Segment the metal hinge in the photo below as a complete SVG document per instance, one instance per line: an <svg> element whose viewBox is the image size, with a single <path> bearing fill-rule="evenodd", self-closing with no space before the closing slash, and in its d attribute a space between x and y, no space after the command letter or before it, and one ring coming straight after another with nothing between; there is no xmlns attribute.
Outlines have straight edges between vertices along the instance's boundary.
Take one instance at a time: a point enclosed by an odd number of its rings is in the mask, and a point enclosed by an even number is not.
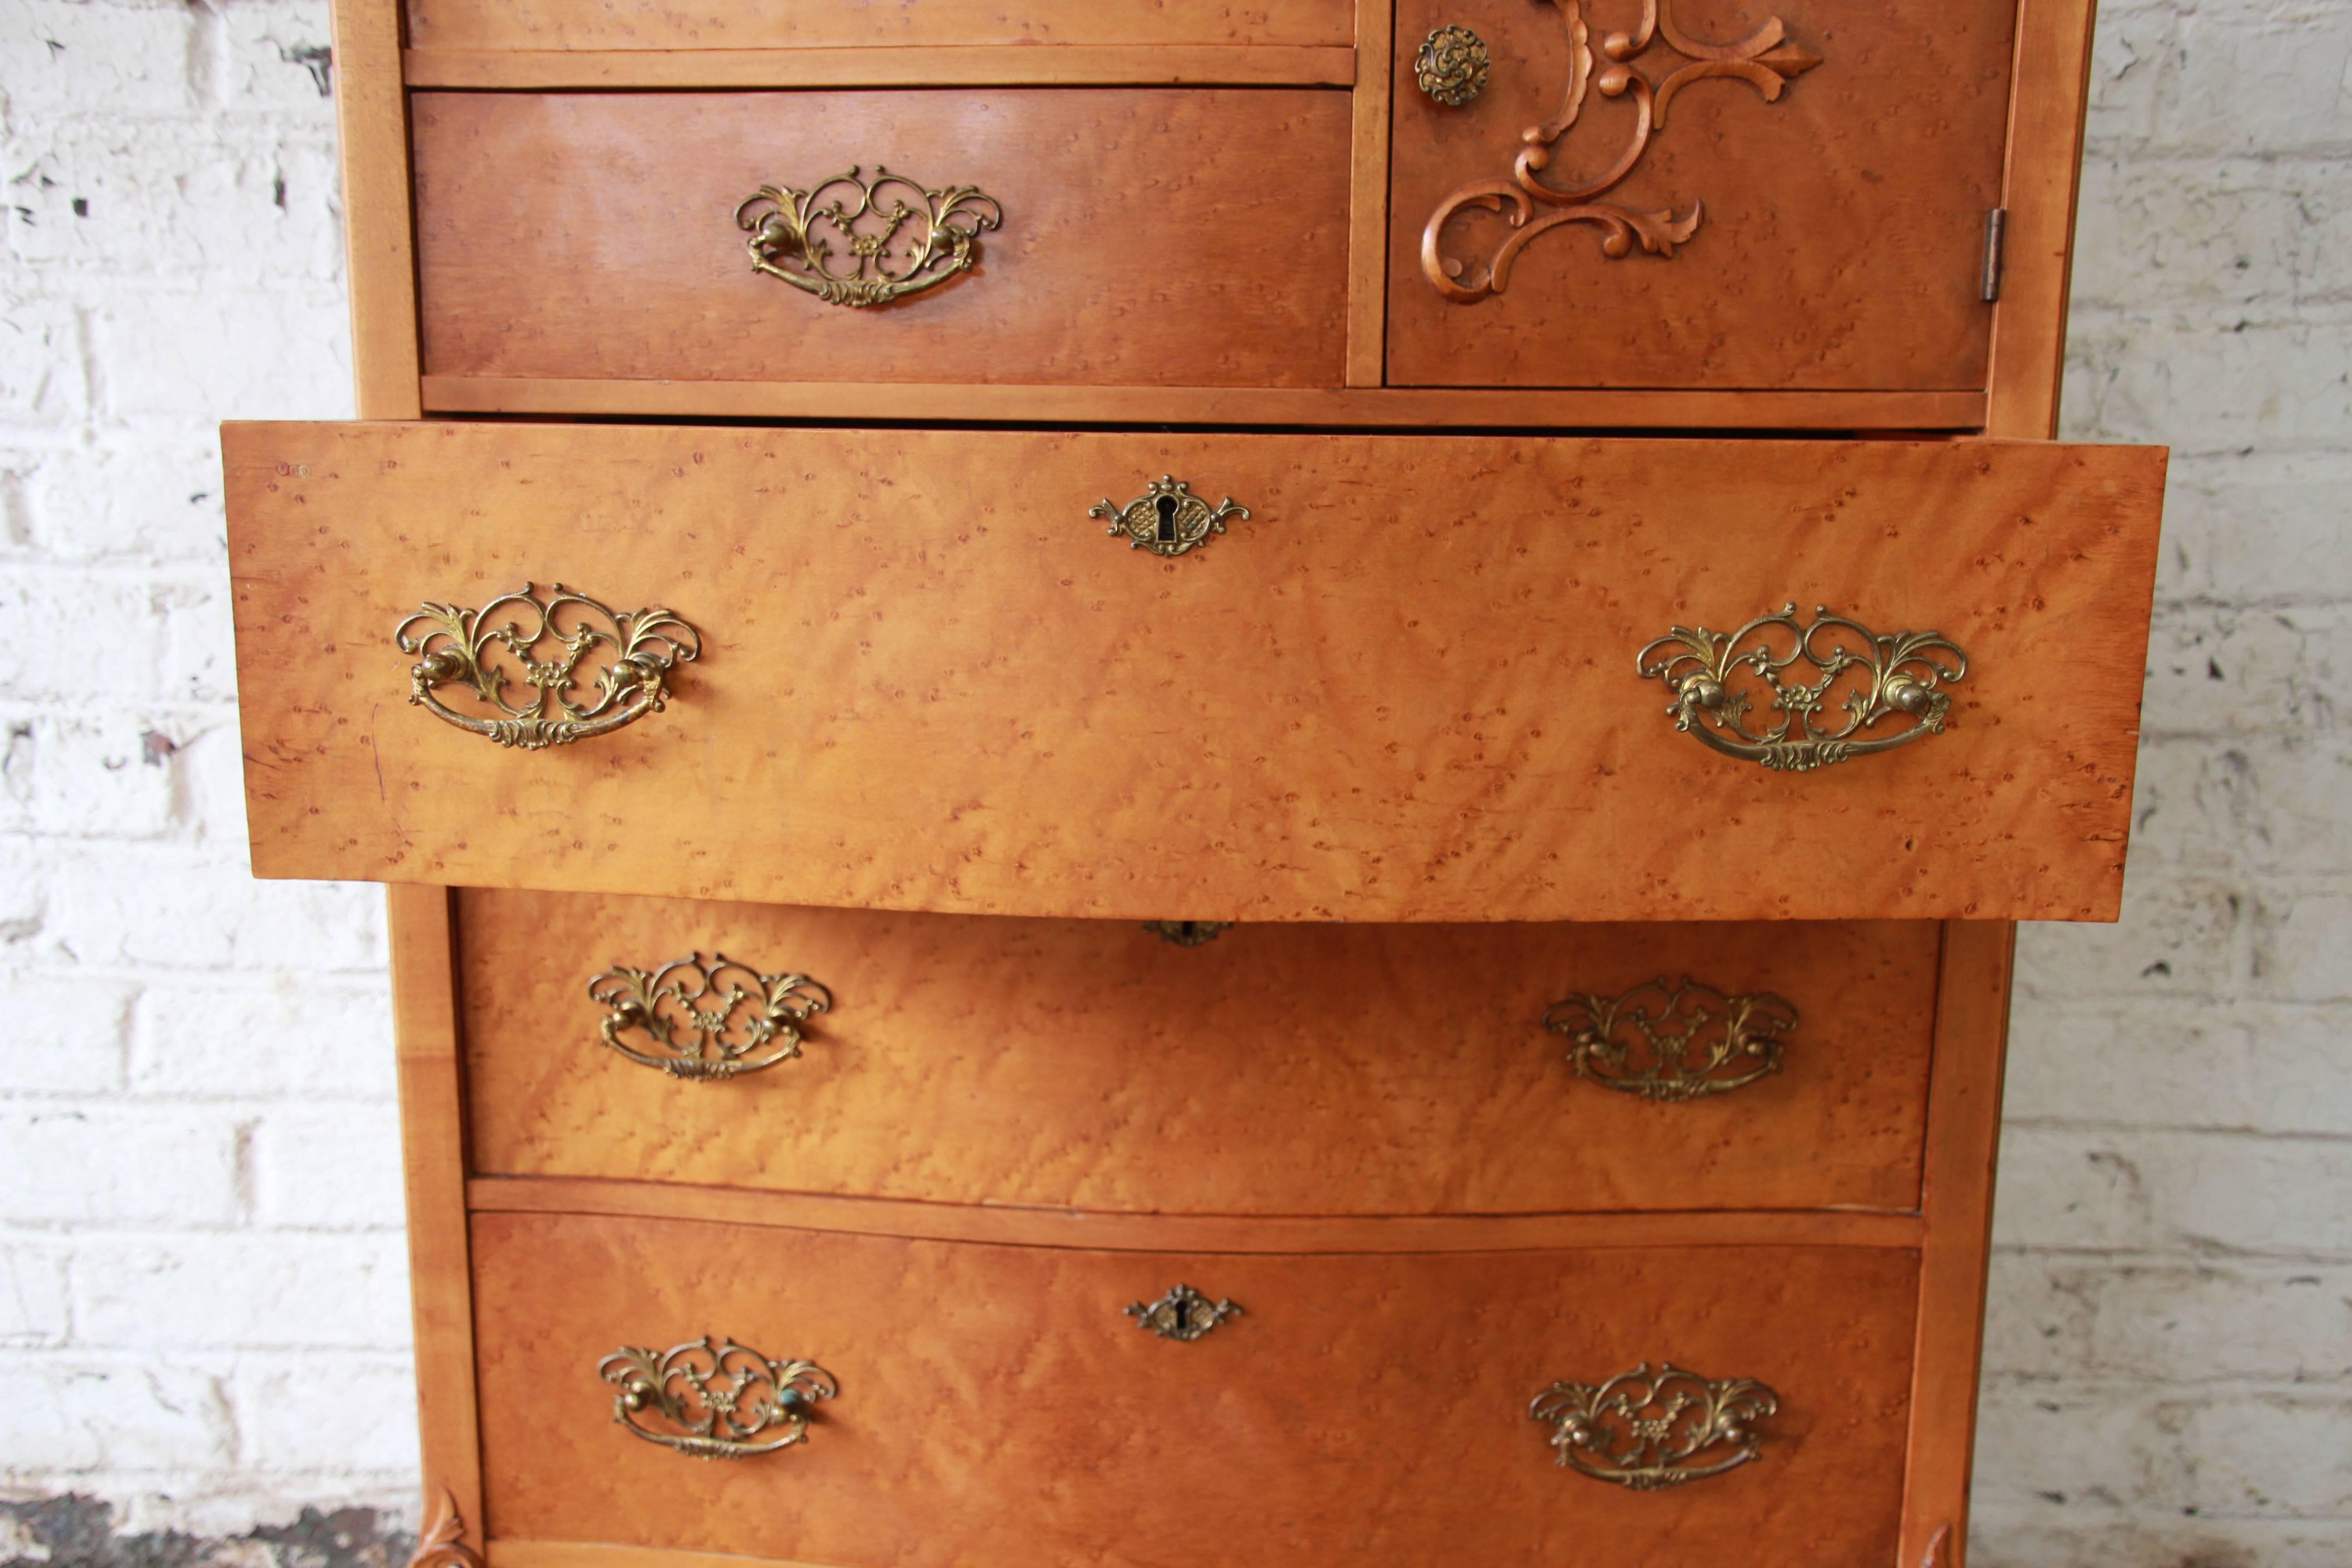
<svg viewBox="0 0 2352 1568"><path fill-rule="evenodd" d="M2005 206L1988 210L1985 226L1979 299L1986 303L1994 303L2000 299L2003 263L2003 245L2006 213Z"/></svg>

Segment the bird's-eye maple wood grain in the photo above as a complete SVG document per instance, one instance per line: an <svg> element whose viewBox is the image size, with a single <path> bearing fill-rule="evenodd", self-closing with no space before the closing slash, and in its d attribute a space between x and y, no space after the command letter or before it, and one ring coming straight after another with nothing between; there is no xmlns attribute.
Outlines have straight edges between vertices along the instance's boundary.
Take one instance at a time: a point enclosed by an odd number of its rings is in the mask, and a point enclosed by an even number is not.
<svg viewBox="0 0 2352 1568"><path fill-rule="evenodd" d="M2027 443L1782 442L408 425L230 426L225 444L253 860L260 873L995 913L1240 920L2113 918L2119 891L2164 453ZM1661 683L1636 679L1635 650L1679 624L1729 626L1787 603L1830 605L1883 631L1940 629L1971 655L1947 732L1809 774L1767 771L1675 733ZM701 629L703 659L679 670L668 708L614 734L535 754L507 751L408 704L409 666L390 632L423 601L478 604L528 581L562 583L627 610L660 604ZM1088 504L1131 498L1165 473L1254 512L1192 556L1163 561L1106 536Z"/></svg>
<svg viewBox="0 0 2352 1568"><path fill-rule="evenodd" d="M470 889L458 897L474 1171L485 1174L624 1177L949 1202L1264 1215L1916 1206L1938 929L1931 922L1747 925L1238 926L1201 948L1177 948L1133 922L1028 921ZM1686 1103L1655 1103L1577 1076L1541 1017L1553 1002L1687 975L1732 994L1777 993L1798 1010L1780 1075ZM604 1047L587 982L611 964L645 968L718 952L765 973L805 973L832 991L834 1010L811 1021L802 1058L726 1082L675 1081Z"/></svg>
<svg viewBox="0 0 2352 1568"><path fill-rule="evenodd" d="M411 96L425 371L435 375L574 378L1339 386L1346 342L1349 100L1344 90L976 88L948 90L621 93L416 93ZM854 166L881 165L929 189L974 185L1002 205L1003 226L979 237L974 268L919 294L872 309L835 305L752 268L734 212L765 184L808 190ZM856 269L835 239L835 271Z"/></svg>
<svg viewBox="0 0 2352 1568"><path fill-rule="evenodd" d="M485 1454L493 1539L602 1542L907 1568L1027 1568L1041 1562L1257 1567L1348 1560L1539 1564L1588 1560L1715 1568L1736 1540L1741 1563L1782 1568L1890 1563L1899 1511L1916 1258L1904 1251L1744 1247L1402 1257L1239 1257L987 1247L694 1223L480 1214L476 1219ZM1593 1382L1664 1359L1714 1379L1757 1378L1780 1395L1759 1462L1664 1492L1638 1493L1561 1469L1527 1405L1555 1380ZM840 1381L803 1446L753 1460L698 1463L620 1430L595 1361L625 1344L662 1350L708 1333L730 1335L770 1356L814 1359ZM1156 1339L1121 1312L1182 1281L1244 1310L1192 1344Z"/></svg>

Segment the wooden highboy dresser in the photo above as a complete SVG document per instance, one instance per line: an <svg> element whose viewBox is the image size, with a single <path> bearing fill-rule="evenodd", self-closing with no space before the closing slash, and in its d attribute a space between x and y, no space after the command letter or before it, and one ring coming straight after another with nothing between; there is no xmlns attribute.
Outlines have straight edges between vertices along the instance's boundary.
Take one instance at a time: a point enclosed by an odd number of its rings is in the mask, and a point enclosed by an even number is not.
<svg viewBox="0 0 2352 1568"><path fill-rule="evenodd" d="M2089 30L2088 0L342 0L335 21L362 423L225 428L250 834L257 874L389 882L431 1563L509 1568L1052 1568L1409 1564L1956 1568L1961 1559L2013 921L2114 919L2119 901L2165 454L2053 443Z"/></svg>

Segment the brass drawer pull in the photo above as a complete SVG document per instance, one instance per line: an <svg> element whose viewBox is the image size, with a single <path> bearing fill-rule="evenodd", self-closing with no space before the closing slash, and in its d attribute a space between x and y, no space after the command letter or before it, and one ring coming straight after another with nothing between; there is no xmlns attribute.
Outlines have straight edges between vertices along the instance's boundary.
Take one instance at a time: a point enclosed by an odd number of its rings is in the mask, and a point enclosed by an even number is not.
<svg viewBox="0 0 2352 1568"><path fill-rule="evenodd" d="M544 594L528 583L522 590L499 595L477 609L427 603L395 627L395 644L403 654L416 657L409 699L446 721L509 747L533 751L611 732L666 706L667 677L676 665L699 657L699 634L666 608L621 613L554 583ZM495 715L465 714L444 704L436 691L449 686L463 686ZM613 649L612 659L596 671L587 701L576 700L583 660L600 646ZM530 700L512 703L506 695L519 677ZM542 645L551 645L554 657L544 663L532 657ZM521 614L499 625L497 616L508 610Z"/></svg>
<svg viewBox="0 0 2352 1568"><path fill-rule="evenodd" d="M1089 516L1107 521L1108 535L1127 538L1130 548L1146 550L1163 557L1180 556L1223 533L1228 519L1248 520L1250 511L1228 497L1213 508L1190 490L1189 481L1164 476L1150 485L1144 494L1121 507L1106 497L1089 509Z"/></svg>
<svg viewBox="0 0 2352 1568"><path fill-rule="evenodd" d="M1001 227L1003 212L995 199L969 185L929 190L878 165L869 181L857 166L804 191L779 185L763 186L737 207L734 221L748 235L747 247L754 269L811 293L827 303L853 308L880 305L933 287L975 266L977 235ZM850 259L847 272L832 267L835 242L819 230L830 229Z"/></svg>
<svg viewBox="0 0 2352 1568"><path fill-rule="evenodd" d="M1444 26L1428 34L1414 58L1415 79L1421 90L1436 102L1448 107L1461 107L1474 100L1486 86L1490 66L1489 48L1475 32L1458 26Z"/></svg>
<svg viewBox="0 0 2352 1568"><path fill-rule="evenodd" d="M1680 1101L1728 1092L1781 1069L1784 1035L1799 1021L1793 1005L1773 994L1734 995L1685 978L1660 978L1612 998L1576 994L1547 1009L1542 1025L1573 1042L1567 1058L1578 1076L1654 1101Z"/></svg>
<svg viewBox="0 0 2352 1568"><path fill-rule="evenodd" d="M1967 655L1941 633L1907 631L1885 637L1818 605L1811 625L1801 623L1793 603L1727 634L1680 626L1643 647L1636 657L1640 678L1662 679L1675 697L1667 710L1678 731L1689 732L1717 752L1778 771L1806 773L1855 757L1887 751L1943 729L1952 699L1941 684L1959 682L1968 671ZM1780 719L1761 731L1748 722L1759 697ZM1909 725L1891 733L1864 734L1885 720L1908 718ZM1802 663L1819 679L1783 681L1781 672Z"/></svg>
<svg viewBox="0 0 2352 1568"><path fill-rule="evenodd" d="M1778 1412L1778 1397L1771 1390L1748 1378L1715 1382L1663 1363L1654 1375L1647 1363L1597 1385L1557 1383L1531 1401L1529 1415L1552 1429L1549 1439L1560 1466L1637 1490L1661 1489L1722 1474L1760 1457L1761 1440L1754 1424Z"/></svg>
<svg viewBox="0 0 2352 1568"><path fill-rule="evenodd" d="M1161 1338L1188 1342L1201 1339L1231 1317L1241 1315L1243 1309L1229 1300L1212 1300L1188 1285L1178 1284L1155 1301L1131 1303L1123 1311L1137 1320L1139 1327Z"/></svg>
<svg viewBox="0 0 2352 1568"><path fill-rule="evenodd" d="M698 1458L732 1458L772 1453L806 1440L808 1415L816 1401L835 1397L838 1386L831 1374L807 1361L775 1362L730 1339L709 1337L675 1347L659 1357L650 1351L625 1346L598 1363L598 1376L616 1387L614 1419L636 1436ZM679 1430L655 1431L638 1421L649 1411Z"/></svg>
<svg viewBox="0 0 2352 1568"><path fill-rule="evenodd" d="M800 973L765 975L717 953L706 962L698 954L648 971L617 964L589 982L589 997L609 1010L599 1029L604 1043L629 1059L686 1080L723 1079L756 1071L800 1056L802 1027L809 1018L830 1010L833 1001L826 988ZM631 1045L623 1036L633 1031L644 1045Z"/></svg>
<svg viewBox="0 0 2352 1568"><path fill-rule="evenodd" d="M1186 948L1194 948L1207 944L1237 922L1232 921L1151 921L1142 922L1142 929L1174 945Z"/></svg>

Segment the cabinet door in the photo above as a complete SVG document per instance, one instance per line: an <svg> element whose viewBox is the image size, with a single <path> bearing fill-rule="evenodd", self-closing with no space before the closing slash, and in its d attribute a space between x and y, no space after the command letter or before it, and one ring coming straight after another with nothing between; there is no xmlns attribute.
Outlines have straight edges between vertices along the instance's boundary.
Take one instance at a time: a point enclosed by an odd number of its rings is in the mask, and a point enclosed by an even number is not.
<svg viewBox="0 0 2352 1568"><path fill-rule="evenodd" d="M1913 391L1984 386L1992 308L1981 300L1985 224L2000 194L2016 7L2014 0L1890 5L1851 0L1401 0L1397 12L1387 374L1392 385ZM1462 70L1468 34L1486 56L1484 89L1458 105L1440 101L1418 83L1432 68L1440 93Z"/></svg>

